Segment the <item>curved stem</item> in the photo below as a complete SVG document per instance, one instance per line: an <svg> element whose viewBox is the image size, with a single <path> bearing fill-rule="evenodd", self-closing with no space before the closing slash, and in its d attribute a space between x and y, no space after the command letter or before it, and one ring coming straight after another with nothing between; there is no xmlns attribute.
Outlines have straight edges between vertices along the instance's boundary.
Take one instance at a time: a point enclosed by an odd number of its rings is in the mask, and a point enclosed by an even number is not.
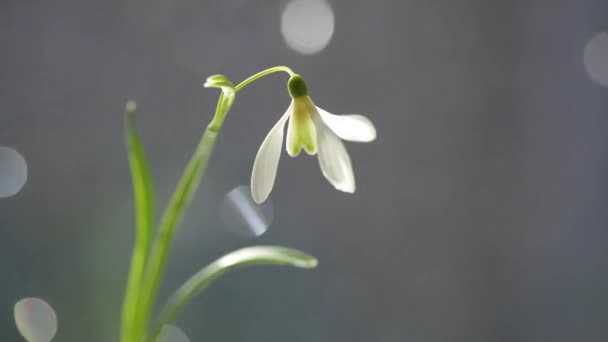
<svg viewBox="0 0 608 342"><path fill-rule="evenodd" d="M218 98L218 102L216 106L216 110L214 116L212 120L209 124L209 129L219 132L223 124L223 122L228 111L229 110L223 110L226 101L225 100L225 96L223 92L222 92Z"/></svg>
<svg viewBox="0 0 608 342"><path fill-rule="evenodd" d="M256 80L273 73L280 72L287 72L291 77L295 74L291 68L284 66L277 66L262 71L251 76L240 83L235 87L235 91L237 92Z"/></svg>

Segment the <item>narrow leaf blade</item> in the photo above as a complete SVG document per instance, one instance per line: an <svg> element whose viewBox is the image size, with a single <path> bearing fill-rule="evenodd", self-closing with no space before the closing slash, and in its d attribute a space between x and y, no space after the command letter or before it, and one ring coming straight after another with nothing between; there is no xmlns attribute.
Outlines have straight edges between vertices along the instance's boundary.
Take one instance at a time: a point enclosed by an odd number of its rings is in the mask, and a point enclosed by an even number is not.
<svg viewBox="0 0 608 342"><path fill-rule="evenodd" d="M154 226L155 202L155 197L152 179L148 162L143 145L135 127L135 112L136 108L133 102L129 102L127 105L126 119L127 141L133 186L135 200L137 233L147 237L146 241L150 241L150 237Z"/></svg>
<svg viewBox="0 0 608 342"><path fill-rule="evenodd" d="M134 246L123 306L121 337L122 341L130 341L136 339L138 334L137 319L138 297L146 265L146 259L149 251L154 222L154 214L155 198L152 179L150 173L149 166L141 140L135 128L135 118L136 106L134 102L128 102L125 117L126 139L134 196L136 231Z"/></svg>
<svg viewBox="0 0 608 342"><path fill-rule="evenodd" d="M317 267L318 262L316 258L299 250L277 246L255 246L237 250L223 256L202 269L194 275L179 288L169 300L161 312L159 321L152 331L151 338L149 341L154 341L164 325L173 323L185 305L214 282L217 279L225 273L233 269L246 266L261 265L285 265L300 268L304 268L308 269Z"/></svg>

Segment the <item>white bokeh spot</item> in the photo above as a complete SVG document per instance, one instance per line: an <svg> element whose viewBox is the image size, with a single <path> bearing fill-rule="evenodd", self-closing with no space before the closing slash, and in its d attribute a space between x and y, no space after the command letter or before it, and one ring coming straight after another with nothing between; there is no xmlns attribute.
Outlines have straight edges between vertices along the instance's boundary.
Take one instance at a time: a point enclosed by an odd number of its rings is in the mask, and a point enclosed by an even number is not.
<svg viewBox="0 0 608 342"><path fill-rule="evenodd" d="M10 147L0 146L0 198L7 198L16 195L24 186L27 180L27 165L23 156L18 152Z"/></svg>
<svg viewBox="0 0 608 342"><path fill-rule="evenodd" d="M18 301L14 307L14 316L17 328L20 334L29 342L50 342L56 334L57 330L57 317L53 308L44 300L37 298L25 298Z"/></svg>
<svg viewBox="0 0 608 342"><path fill-rule="evenodd" d="M608 87L608 32L600 32L591 38L584 48L583 61L585 68L591 80L603 86Z"/></svg>
<svg viewBox="0 0 608 342"><path fill-rule="evenodd" d="M281 32L288 46L293 50L299 53L309 55L317 53L327 47L333 35L335 22L333 11L329 3L324 0L291 0L284 9L281 19Z"/></svg>

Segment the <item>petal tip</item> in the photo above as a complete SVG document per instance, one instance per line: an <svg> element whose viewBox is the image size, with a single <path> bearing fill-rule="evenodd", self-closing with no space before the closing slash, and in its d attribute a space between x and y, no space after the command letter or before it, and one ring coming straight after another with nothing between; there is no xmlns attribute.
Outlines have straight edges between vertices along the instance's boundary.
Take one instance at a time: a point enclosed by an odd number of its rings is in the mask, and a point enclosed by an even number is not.
<svg viewBox="0 0 608 342"><path fill-rule="evenodd" d="M356 190L356 186L354 182L349 182L345 184L343 184L335 185L335 188L340 191L351 194L354 194Z"/></svg>
<svg viewBox="0 0 608 342"><path fill-rule="evenodd" d="M259 185L255 182L254 177L252 177L250 186L250 190L251 196L255 203L257 204L261 204L266 201L269 195L269 192L265 193L263 190L260 185Z"/></svg>
<svg viewBox="0 0 608 342"><path fill-rule="evenodd" d="M252 197L255 203L259 205L263 203L264 203L267 198L261 197L257 195L252 192Z"/></svg>
<svg viewBox="0 0 608 342"><path fill-rule="evenodd" d="M371 142L376 140L377 136L377 131L375 127L371 121L370 122L370 136L368 141L366 142Z"/></svg>
<svg viewBox="0 0 608 342"><path fill-rule="evenodd" d="M344 140L356 142L370 142L375 140L377 135L376 128L369 118L363 115L357 114L336 115L332 114L321 108L316 107L322 121L340 138Z"/></svg>

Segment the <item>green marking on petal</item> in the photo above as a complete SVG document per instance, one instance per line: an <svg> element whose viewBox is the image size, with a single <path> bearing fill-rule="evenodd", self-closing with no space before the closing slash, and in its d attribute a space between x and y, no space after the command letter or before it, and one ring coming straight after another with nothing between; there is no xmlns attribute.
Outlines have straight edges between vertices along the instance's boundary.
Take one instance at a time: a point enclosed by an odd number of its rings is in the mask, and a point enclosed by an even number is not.
<svg viewBox="0 0 608 342"><path fill-rule="evenodd" d="M298 156L303 148L308 154L313 155L317 153L317 145L316 130L312 118L313 111L316 108L308 96L302 97L293 100L293 111L290 118L287 135L287 142L286 146L288 154L293 157Z"/></svg>

